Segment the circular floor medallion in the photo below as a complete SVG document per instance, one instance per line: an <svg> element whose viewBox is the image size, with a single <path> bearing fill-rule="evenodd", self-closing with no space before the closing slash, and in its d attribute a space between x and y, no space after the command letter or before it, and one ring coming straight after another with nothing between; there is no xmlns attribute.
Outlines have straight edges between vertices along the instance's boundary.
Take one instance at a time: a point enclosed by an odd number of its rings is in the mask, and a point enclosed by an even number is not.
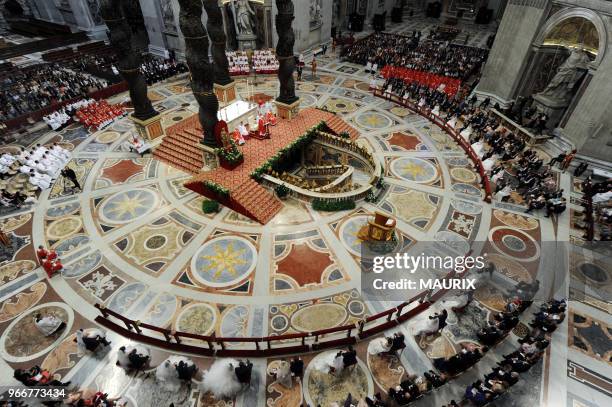
<svg viewBox="0 0 612 407"><path fill-rule="evenodd" d="M475 173L467 168L458 167L450 169L450 174L455 180L466 183L471 183L476 181L477 177Z"/></svg>
<svg viewBox="0 0 612 407"><path fill-rule="evenodd" d="M120 137L120 133L115 131L109 131L101 134L96 137L96 141L99 143L108 144L110 144L117 140Z"/></svg>
<svg viewBox="0 0 612 407"><path fill-rule="evenodd" d="M47 238L49 239L58 240L66 238L76 233L81 229L82 225L82 221L80 217L76 216L70 216L61 218L50 223L47 228Z"/></svg>
<svg viewBox="0 0 612 407"><path fill-rule="evenodd" d="M360 114L354 119L357 124L365 128L372 129L376 130L381 129L388 127L392 125L392 120L386 116L377 112L371 111Z"/></svg>
<svg viewBox="0 0 612 407"><path fill-rule="evenodd" d="M99 212L101 220L111 224L124 224L129 222L133 222L143 217L155 209L158 199L155 193L146 189L133 189L126 191L116 193L106 200L102 205Z"/></svg>
<svg viewBox="0 0 612 407"><path fill-rule="evenodd" d="M16 363L29 361L42 356L47 353L61 343L63 339L71 330L74 319L74 312L68 305L58 302L51 302L38 305L32 308L12 321L2 334L0 338L0 356L8 362L14 362ZM34 316L39 313L43 315L54 315L66 323L66 328L52 335L45 337L41 335L34 322Z"/></svg>
<svg viewBox="0 0 612 407"><path fill-rule="evenodd" d="M202 284L213 287L226 287L231 286L241 281L254 271L257 260L257 251L254 245L248 240L244 238L235 236L229 237L220 237L209 241L204 244L192 259L191 264L192 271L197 280Z"/></svg>
<svg viewBox="0 0 612 407"><path fill-rule="evenodd" d="M347 311L343 306L333 303L320 303L301 308L292 315L291 320L292 326L296 329L303 332L309 332L339 326L344 322L347 316Z"/></svg>
<svg viewBox="0 0 612 407"><path fill-rule="evenodd" d="M393 161L391 164L391 171L397 176L405 180L424 184L432 182L438 177L438 171L435 165L431 162L424 159L413 157L403 157Z"/></svg>
<svg viewBox="0 0 612 407"><path fill-rule="evenodd" d="M540 254L540 247L533 237L520 230L510 228L503 226L493 227L489 232L489 239L496 250L519 262L530 262L538 259Z"/></svg>
<svg viewBox="0 0 612 407"><path fill-rule="evenodd" d="M307 366L304 377L304 396L307 403L312 406L329 406L344 401L349 393L357 400L373 395L374 388L373 381L364 362L359 359L357 365L349 371L342 372L337 375L332 375L327 372L325 368L334 358L336 351L331 351L318 354Z"/></svg>
<svg viewBox="0 0 612 407"><path fill-rule="evenodd" d="M211 306L204 303L196 303L188 306L181 312L177 318L176 327L178 331L191 333L205 336L211 334L214 330L216 318L216 310Z"/></svg>

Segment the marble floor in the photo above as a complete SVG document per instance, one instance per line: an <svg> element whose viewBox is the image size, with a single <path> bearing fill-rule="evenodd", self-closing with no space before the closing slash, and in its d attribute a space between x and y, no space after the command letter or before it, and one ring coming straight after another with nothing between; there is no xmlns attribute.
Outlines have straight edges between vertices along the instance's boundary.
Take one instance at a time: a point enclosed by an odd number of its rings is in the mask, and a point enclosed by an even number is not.
<svg viewBox="0 0 612 407"><path fill-rule="evenodd" d="M462 150L439 128L407 110L371 95L363 66L340 62L334 54L319 58L319 75L296 84L302 107L316 106L335 111L362 133L359 141L384 162L387 190L376 204L361 202L355 210L336 213L318 212L298 201L287 200L284 208L267 226L260 225L226 208L216 215L203 215L201 197L182 187L188 176L146 155L143 159L127 150L126 141L133 128L126 118L92 135L76 124L58 132L45 132L32 142L59 142L74 153L70 166L76 171L84 191L74 193L61 180L42 194L34 207L0 215L1 228L11 235L13 246L0 252L0 367L5 371L37 364L79 387L101 390L128 400L130 406L298 406L303 403L326 406L350 393L355 396L384 391L406 376L430 369L432 356L454 354L462 343L474 342L473 327L499 310L500 292L495 287L479 291L465 315L452 316L444 333L428 343L414 338L415 319L395 328L407 334L409 346L399 359L380 360L367 354L368 340L357 344L359 362L353 374L338 379L311 368L324 353L305 354L306 376L290 390L275 382L272 374L280 359L255 358L253 384L234 400L216 400L196 389L181 388L178 392L165 392L150 378L128 376L114 364L116 348L129 342L110 332L112 350L95 356L79 354L73 341L75 329L93 327L99 303L132 319L171 329L205 335L240 337L305 332L352 323L396 305L389 301L368 301L360 291L359 242L356 233L367 214L379 209L397 217L401 240L408 247L418 243L450 240L466 247L485 247L499 267L495 277L497 288L514 281L540 279L546 295L571 296L570 311L541 364L495 405L502 406L525 405L590 407L610 405L612 394L611 371L610 261L584 243L570 225L570 210L555 219L523 214L525 207L515 203L484 203L478 177ZM149 94L166 128L198 111L185 79L178 78L149 88ZM515 344L516 331L476 367L417 403L424 406L436 406L462 396L464 385L476 379ZM56 249L66 267L61 276L48 279L35 260L34 248L41 244ZM42 341L35 333L31 316L42 311L62 316L69 328ZM551 257L563 259L572 275L537 274ZM274 97L279 93L276 77L264 77L255 91ZM581 195L569 173L559 174L559 184L576 199ZM151 365L155 367L169 354L155 348ZM245 79L236 86L241 99L249 98ZM203 371L212 364L209 358L193 358ZM0 385L14 384L8 375L0 375ZM17 145L1 146L0 152L17 150ZM391 28L396 31L413 29L407 24Z"/></svg>

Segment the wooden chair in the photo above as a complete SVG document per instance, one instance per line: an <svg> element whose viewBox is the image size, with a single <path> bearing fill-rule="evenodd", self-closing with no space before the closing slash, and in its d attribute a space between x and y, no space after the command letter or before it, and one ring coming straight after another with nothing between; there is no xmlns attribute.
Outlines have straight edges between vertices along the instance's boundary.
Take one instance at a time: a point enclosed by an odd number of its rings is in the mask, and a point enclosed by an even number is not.
<svg viewBox="0 0 612 407"><path fill-rule="evenodd" d="M361 240L368 241L388 241L393 238L396 225L396 220L385 214L380 212L376 212L373 218L368 219L368 224L362 227L357 235Z"/></svg>

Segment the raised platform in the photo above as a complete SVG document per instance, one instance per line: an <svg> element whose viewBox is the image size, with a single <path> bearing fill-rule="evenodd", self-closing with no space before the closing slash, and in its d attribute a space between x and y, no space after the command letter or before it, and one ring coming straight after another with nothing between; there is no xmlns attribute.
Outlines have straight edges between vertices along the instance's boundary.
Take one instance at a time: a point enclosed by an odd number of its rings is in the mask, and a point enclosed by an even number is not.
<svg viewBox="0 0 612 407"><path fill-rule="evenodd" d="M244 155L244 163L232 170L227 170L223 168L217 168L211 171L201 172L185 183L185 187L197 193L219 201L223 204L240 213L263 224L267 223L282 207L281 202L270 192L261 186L251 178L251 173L282 149L322 121L325 121L328 127L337 134L346 131L354 138L358 137L358 132L337 115L312 108L308 108L301 111L292 120L280 120L276 126L270 127L271 138L266 140L250 140L241 148ZM182 127L179 133L184 134L191 134L200 130L198 122L191 117L178 124ZM211 182L229 191L228 197L221 197L213 192L206 186L206 182ZM176 154L173 160L163 159L172 166L174 161L180 169L185 169L185 165L181 161L181 156ZM194 172L192 166L188 172Z"/></svg>

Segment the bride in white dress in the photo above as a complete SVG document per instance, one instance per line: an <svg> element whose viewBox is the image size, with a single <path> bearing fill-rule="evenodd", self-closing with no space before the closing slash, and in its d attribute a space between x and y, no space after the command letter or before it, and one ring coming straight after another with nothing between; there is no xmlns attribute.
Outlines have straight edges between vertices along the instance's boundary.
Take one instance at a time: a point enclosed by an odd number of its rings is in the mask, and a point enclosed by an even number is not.
<svg viewBox="0 0 612 407"><path fill-rule="evenodd" d="M144 361L150 358L150 353L149 349L144 346L140 344L134 344L132 345L124 346L120 347L117 353L117 365L121 367L125 370L135 369L129 357L134 350L138 359Z"/></svg>
<svg viewBox="0 0 612 407"><path fill-rule="evenodd" d="M391 348L392 344L392 339L385 337L381 337L373 340L368 344L368 354L372 355L376 355L381 354L388 352Z"/></svg>
<svg viewBox="0 0 612 407"><path fill-rule="evenodd" d="M425 335L427 336L432 334L438 331L439 324L437 319L430 319L428 315L420 314L417 318L414 325L412 329L414 336L421 336Z"/></svg>
<svg viewBox="0 0 612 407"><path fill-rule="evenodd" d="M181 361L190 366L194 365L194 362L187 358L182 356L173 355L169 357L156 368L156 378L165 389L169 391L179 391L181 384L177 367Z"/></svg>
<svg viewBox="0 0 612 407"><path fill-rule="evenodd" d="M333 353L335 352L329 352L313 360L312 365L313 368L321 372L332 374L339 374L343 370L344 366L343 358L341 352Z"/></svg>
<svg viewBox="0 0 612 407"><path fill-rule="evenodd" d="M202 380L199 384L200 390L204 393L208 392L212 393L215 399L230 398L234 397L243 389L243 385L238 380L235 373L235 368L239 365L239 361L234 359L220 359L215 361L208 371L204 371Z"/></svg>

